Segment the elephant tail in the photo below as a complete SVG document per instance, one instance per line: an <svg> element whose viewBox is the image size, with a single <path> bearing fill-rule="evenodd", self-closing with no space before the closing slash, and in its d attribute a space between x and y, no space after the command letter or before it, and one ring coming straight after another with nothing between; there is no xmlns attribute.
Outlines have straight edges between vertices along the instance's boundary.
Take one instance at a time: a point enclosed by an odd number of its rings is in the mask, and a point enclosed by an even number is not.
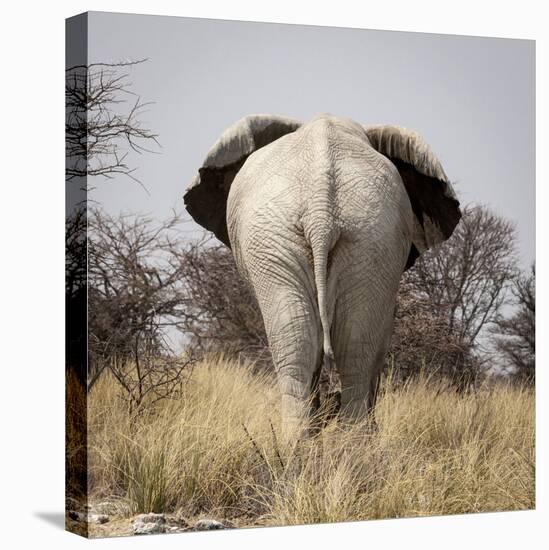
<svg viewBox="0 0 549 550"><path fill-rule="evenodd" d="M313 256L313 264L318 307L323 335L323 348L325 360L330 364L334 359L334 354L332 346L330 333L332 320L328 310L327 284L328 274L328 255L331 248L329 241L335 242L336 239L311 239L311 245Z"/></svg>

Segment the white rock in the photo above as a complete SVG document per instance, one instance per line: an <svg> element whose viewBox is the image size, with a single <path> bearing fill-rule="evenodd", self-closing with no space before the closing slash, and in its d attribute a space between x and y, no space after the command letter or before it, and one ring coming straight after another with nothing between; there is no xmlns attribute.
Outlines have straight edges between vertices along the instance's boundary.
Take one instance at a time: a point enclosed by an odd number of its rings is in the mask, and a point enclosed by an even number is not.
<svg viewBox="0 0 549 550"><path fill-rule="evenodd" d="M132 529L133 534L135 535L156 534L165 532L165 526L157 523L142 523L138 522L133 524Z"/></svg>
<svg viewBox="0 0 549 550"><path fill-rule="evenodd" d="M227 527L226 525L216 520L210 519L202 519L197 521L193 528L196 531L211 530L226 529Z"/></svg>
<svg viewBox="0 0 549 550"><path fill-rule="evenodd" d="M140 514L134 518L134 522L151 523L155 523L164 524L166 523L166 519L164 514L152 513L147 513L145 514Z"/></svg>
<svg viewBox="0 0 549 550"><path fill-rule="evenodd" d="M166 520L164 514L158 514L151 513L147 514L142 514L136 517L132 525L132 532L136 535L151 534L162 533L166 532L166 525L165 527Z"/></svg>

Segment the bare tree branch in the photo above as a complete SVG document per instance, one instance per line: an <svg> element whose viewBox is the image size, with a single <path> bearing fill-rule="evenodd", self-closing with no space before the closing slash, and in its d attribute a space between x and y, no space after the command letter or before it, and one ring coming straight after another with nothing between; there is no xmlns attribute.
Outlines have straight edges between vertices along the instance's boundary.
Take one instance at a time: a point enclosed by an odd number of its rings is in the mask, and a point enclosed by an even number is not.
<svg viewBox="0 0 549 550"><path fill-rule="evenodd" d="M129 150L139 153L156 151L147 145L159 146L158 136L144 126L140 120L150 102L142 102L140 97L133 92L129 73L126 69L147 61L143 60L114 63L95 63L87 66L79 65L66 70L66 180L91 176L102 176L108 178L123 175L141 184L140 180L134 175L136 169L129 166L126 159Z"/></svg>
<svg viewBox="0 0 549 550"><path fill-rule="evenodd" d="M146 217L123 215L113 217L96 208L90 210L88 218L88 301L89 320L88 337L90 358L88 373L88 388L92 387L104 369L109 368L124 390L131 407L138 411L146 400L148 404L173 394L178 388L182 371L193 363L190 354L176 353L166 335L167 328L180 326L187 310L187 297L179 251L184 247L178 227L181 222L180 217L175 214L162 223L155 223Z"/></svg>
<svg viewBox="0 0 549 550"><path fill-rule="evenodd" d="M424 254L405 275L405 279L430 301L433 308L443 308L447 311L449 331L456 331L463 346L477 350L477 360L481 361L485 347L480 339L496 320L502 307L509 302L509 288L516 274L515 229L513 225L482 206L469 206L462 209L463 216L450 239L441 246Z"/></svg>
<svg viewBox="0 0 549 550"><path fill-rule="evenodd" d="M518 274L513 283L513 295L516 308L515 312L509 319L499 315L491 332L496 335L496 347L502 354L506 362L505 366L515 375L522 380L535 382L535 265L532 264L529 274Z"/></svg>

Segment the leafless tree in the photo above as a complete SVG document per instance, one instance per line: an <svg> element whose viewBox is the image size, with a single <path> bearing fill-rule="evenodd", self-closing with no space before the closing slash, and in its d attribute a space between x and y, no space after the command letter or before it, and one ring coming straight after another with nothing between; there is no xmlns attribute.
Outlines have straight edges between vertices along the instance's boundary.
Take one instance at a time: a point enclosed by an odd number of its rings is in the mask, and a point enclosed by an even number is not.
<svg viewBox="0 0 549 550"><path fill-rule="evenodd" d="M434 307L428 296L414 285L406 276L401 283L397 297L397 303L392 341L387 360L387 365L393 372L394 380L403 381L421 371L431 374L435 373L444 377L460 386L466 386L475 376L474 367L470 347L460 340L460 331L450 325L449 307Z"/></svg>
<svg viewBox="0 0 549 550"><path fill-rule="evenodd" d="M505 366L519 379L533 383L535 379L535 266L533 263L528 274L518 274L513 283L512 289L516 311L508 318L498 315L492 332L496 335L496 346L503 356L505 361Z"/></svg>
<svg viewBox="0 0 549 550"><path fill-rule="evenodd" d="M186 313L186 298L182 265L179 254L184 245L179 230L180 218L176 214L160 224L141 216L110 216L96 207L90 211L88 222L89 233L88 246L88 298L89 324L88 337L90 358L88 372L90 388L105 368L109 368L125 390L132 407L139 408L147 397L148 402L172 394L178 388L181 372L191 364L191 357L176 354L167 332L168 328L179 326Z"/></svg>
<svg viewBox="0 0 549 550"><path fill-rule="evenodd" d="M66 71L66 177L67 205L70 209L66 219L66 302L67 324L67 368L74 370L81 383L86 386L86 333L85 320L86 310L87 276L87 191L91 188L89 178L100 176L108 178L121 174L138 181L134 174L135 169L127 164L128 149L141 153L148 150L147 144L158 144L156 135L141 124L140 117L147 105L132 90L129 71L133 66L146 60L117 63L97 63L70 67Z"/></svg>
<svg viewBox="0 0 549 550"><path fill-rule="evenodd" d="M216 350L232 355L241 355L254 360L261 366L269 365L271 359L261 313L253 292L238 273L232 253L226 246L207 243L191 243L182 253L181 262L188 295L188 307L184 320L184 331L192 335L190 345L201 351Z"/></svg>
<svg viewBox="0 0 549 550"><path fill-rule="evenodd" d="M516 274L517 259L515 249L515 230L513 224L497 215L484 206L468 206L462 209L463 216L450 239L441 246L422 255L413 268L406 272L405 279L416 291L427 299L433 309L444 310L448 318L448 331L456 335L461 347L477 350L477 360L481 362L485 348L482 338L497 319L502 307L509 301L509 288Z"/></svg>
<svg viewBox="0 0 549 550"><path fill-rule="evenodd" d="M149 103L142 102L140 97L132 91L129 70L133 66L147 60L140 60L116 63L99 63L75 66L66 70L66 180L96 176L112 178L118 175L123 175L139 182L134 173L136 169L129 166L127 162L128 151L132 150L139 153L150 150L149 145L158 145L157 135L143 125L140 118Z"/></svg>

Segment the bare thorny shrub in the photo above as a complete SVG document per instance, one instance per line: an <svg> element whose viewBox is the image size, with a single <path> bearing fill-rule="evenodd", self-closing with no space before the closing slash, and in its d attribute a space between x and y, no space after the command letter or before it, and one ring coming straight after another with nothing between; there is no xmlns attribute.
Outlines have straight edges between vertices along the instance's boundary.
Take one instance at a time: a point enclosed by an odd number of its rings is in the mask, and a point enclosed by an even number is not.
<svg viewBox="0 0 549 550"><path fill-rule="evenodd" d="M468 385L489 368L495 359L489 352L488 336L501 315L502 308L509 304L509 289L517 274L515 244L515 228L512 224L483 206L467 206L462 209L463 216L450 239L439 247L426 252L404 276L399 297L399 305L406 307L405 295L410 293L425 307L417 323L408 315L395 329L396 342L408 325L412 329L411 334L421 338L420 347L425 359L442 348L448 351L440 358L438 370L463 385ZM407 365L416 346L412 345L399 357ZM422 327L426 323L430 323L433 330L424 331ZM433 316L438 320L432 324Z"/></svg>
<svg viewBox="0 0 549 550"><path fill-rule="evenodd" d="M394 328L391 345L387 360L387 366L394 381L403 381L421 372L435 373L462 385L471 378L473 366L470 347L459 339L459 335L450 326L448 308L444 306L434 307L431 301L405 276L402 281L397 298Z"/></svg>
<svg viewBox="0 0 549 550"><path fill-rule="evenodd" d="M261 366L270 365L270 354L261 313L252 289L239 275L232 253L227 247L209 242L205 247L198 243L191 243L182 253L183 274L186 284L188 296L188 306L183 319L183 330L191 335L190 345L201 352L216 351L231 356L242 356L256 362Z"/></svg>
<svg viewBox="0 0 549 550"><path fill-rule="evenodd" d="M515 311L511 317L507 318L499 315L496 319L493 331L498 336L496 340L496 346L503 356L505 362L504 366L513 374L522 381L533 383L535 379L535 267L533 263L529 274L518 274L514 280L512 289Z"/></svg>
<svg viewBox="0 0 549 550"><path fill-rule="evenodd" d="M468 206L462 209L463 216L450 239L441 246L424 254L408 275L411 282L421 292L428 297L433 306L447 308L450 329L457 332L459 340L482 351L483 347L479 339L485 329L493 324L503 305L507 304L509 298L508 289L517 272L517 259L515 249L516 236L513 224L482 206Z"/></svg>
<svg viewBox="0 0 549 550"><path fill-rule="evenodd" d="M146 403L151 404L164 397L176 396L180 386L182 372L193 362L190 353L176 353L168 331L179 326L187 308L183 266L180 260L181 236L177 229L181 219L176 215L161 223L155 223L145 217L127 216L112 217L97 209L92 209L88 220L89 238L88 244L89 363L88 387L91 388L103 370L109 369L121 386L131 409L138 410Z"/></svg>

